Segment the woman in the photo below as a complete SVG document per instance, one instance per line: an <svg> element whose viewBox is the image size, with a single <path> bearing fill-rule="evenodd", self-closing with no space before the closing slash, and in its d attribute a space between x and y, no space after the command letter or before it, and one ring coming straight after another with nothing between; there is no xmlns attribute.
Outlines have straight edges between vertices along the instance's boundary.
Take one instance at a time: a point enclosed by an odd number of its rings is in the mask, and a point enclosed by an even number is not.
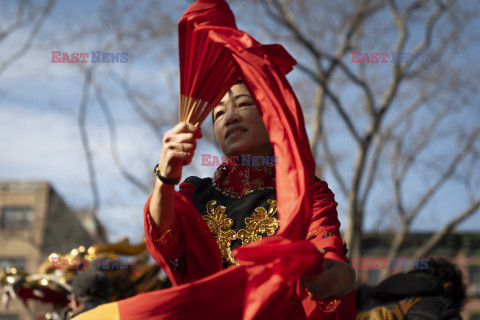
<svg viewBox="0 0 480 320"><path fill-rule="evenodd" d="M278 221L276 213L275 176L274 166L242 166L240 161L239 165L224 164L217 169L213 178L202 179L195 177L187 178L180 188L179 193L187 194L195 207L202 215L219 246L224 268L236 263L232 250L239 246L273 234L278 229ZM181 230L179 219L183 218L176 214L174 195L174 184L180 179L183 166L191 163L196 146L196 139L201 137L200 129L190 124L180 123L164 135L159 162L156 168L157 177L154 191L146 206L147 237L152 237L156 248L176 271L179 275L178 282L187 282L195 279L186 279L181 275L190 267L184 256L189 244L184 240L185 230ZM313 215L307 238L320 250L324 253L323 272L303 277L303 283L313 296L304 300L304 307L309 318L314 319L330 313L335 318L342 318L342 299L334 297L345 296L353 287L354 277L346 261L340 236L334 196L325 183L316 178L314 186L314 196ZM273 149L266 128L249 92L243 83L236 83L213 111L214 132L222 152L229 157L273 157ZM327 303L321 301L330 297Z"/></svg>
<svg viewBox="0 0 480 320"><path fill-rule="evenodd" d="M214 129L219 145L226 156L278 157L278 166L238 166L223 165L217 170L213 179L187 178L176 192L173 186L179 182L183 166L190 163L201 133L198 128L182 122L164 135L159 163L155 169L156 177L155 190L143 209L147 250L166 273L175 287L150 292L100 307L95 318L93 312L80 319L279 319L355 319L355 308L352 292L343 297L352 288L353 276L346 263L333 194L324 182L314 178L314 161L309 147L301 108L285 76L296 62L281 45L262 45L246 33L236 28L233 14L224 0L198 0L184 14L179 23L179 33L197 38L196 44L208 42L209 50L213 48L233 69L214 72L208 76L230 81L236 78L244 78L245 84L235 84L214 111ZM187 51L197 53L198 47L190 47L180 40L181 58ZM236 246L236 255L231 253Z"/></svg>

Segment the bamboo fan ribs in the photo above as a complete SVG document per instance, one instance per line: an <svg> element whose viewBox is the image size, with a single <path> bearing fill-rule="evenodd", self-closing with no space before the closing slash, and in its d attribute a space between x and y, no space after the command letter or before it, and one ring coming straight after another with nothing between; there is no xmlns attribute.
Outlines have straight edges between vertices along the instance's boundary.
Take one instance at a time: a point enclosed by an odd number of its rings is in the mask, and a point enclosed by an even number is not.
<svg viewBox="0 0 480 320"><path fill-rule="evenodd" d="M180 122L186 122L196 125L200 125L237 79L235 72L236 67L228 49L223 46L212 41L209 36L212 30L226 28L236 28L233 15L227 5L225 14L219 14L213 19L209 12L213 1L199 1L187 10L180 20L179 25L180 90ZM202 19L203 13L208 19Z"/></svg>

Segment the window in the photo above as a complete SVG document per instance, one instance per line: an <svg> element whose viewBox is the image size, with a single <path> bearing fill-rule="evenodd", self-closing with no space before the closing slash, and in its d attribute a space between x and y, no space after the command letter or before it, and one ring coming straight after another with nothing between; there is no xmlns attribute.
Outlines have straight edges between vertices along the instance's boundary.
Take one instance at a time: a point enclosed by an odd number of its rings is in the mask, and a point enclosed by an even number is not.
<svg viewBox="0 0 480 320"><path fill-rule="evenodd" d="M1 224L1 228L5 230L15 230L28 229L32 225L33 219L33 209L30 207L4 207L2 211Z"/></svg>
<svg viewBox="0 0 480 320"><path fill-rule="evenodd" d="M375 285L378 283L380 276L380 270L376 269L369 269L371 270L367 270L367 283L370 285Z"/></svg>
<svg viewBox="0 0 480 320"><path fill-rule="evenodd" d="M471 297L480 297L480 266L473 266L469 267L469 276L468 291L468 295Z"/></svg>
<svg viewBox="0 0 480 320"><path fill-rule="evenodd" d="M25 269L26 267L26 259L24 258L20 258L0 257L0 270L1 268L16 267L20 267Z"/></svg>

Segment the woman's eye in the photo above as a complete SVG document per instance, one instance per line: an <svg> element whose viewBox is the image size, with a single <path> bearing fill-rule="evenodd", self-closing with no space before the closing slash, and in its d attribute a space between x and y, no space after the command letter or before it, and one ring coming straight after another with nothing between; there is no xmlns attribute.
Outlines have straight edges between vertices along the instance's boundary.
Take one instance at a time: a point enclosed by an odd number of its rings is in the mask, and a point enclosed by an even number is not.
<svg viewBox="0 0 480 320"><path fill-rule="evenodd" d="M224 112L222 111L218 111L215 115L215 119L220 118L218 117L224 114Z"/></svg>
<svg viewBox="0 0 480 320"><path fill-rule="evenodd" d="M242 102L237 105L240 107L249 106L253 105L253 103L248 101L244 102Z"/></svg>

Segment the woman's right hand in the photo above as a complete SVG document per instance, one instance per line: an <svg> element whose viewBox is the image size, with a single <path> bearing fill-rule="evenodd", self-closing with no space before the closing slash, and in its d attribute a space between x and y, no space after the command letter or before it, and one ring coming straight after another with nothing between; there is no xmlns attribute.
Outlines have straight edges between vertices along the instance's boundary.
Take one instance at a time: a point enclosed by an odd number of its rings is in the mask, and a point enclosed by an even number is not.
<svg viewBox="0 0 480 320"><path fill-rule="evenodd" d="M198 127L188 123L183 122L178 124L172 129L166 132L162 141L162 147L159 162L159 170L161 175L166 178L176 179L181 178L183 166L191 163L196 147L196 139L201 138L202 136L200 127Z"/></svg>

